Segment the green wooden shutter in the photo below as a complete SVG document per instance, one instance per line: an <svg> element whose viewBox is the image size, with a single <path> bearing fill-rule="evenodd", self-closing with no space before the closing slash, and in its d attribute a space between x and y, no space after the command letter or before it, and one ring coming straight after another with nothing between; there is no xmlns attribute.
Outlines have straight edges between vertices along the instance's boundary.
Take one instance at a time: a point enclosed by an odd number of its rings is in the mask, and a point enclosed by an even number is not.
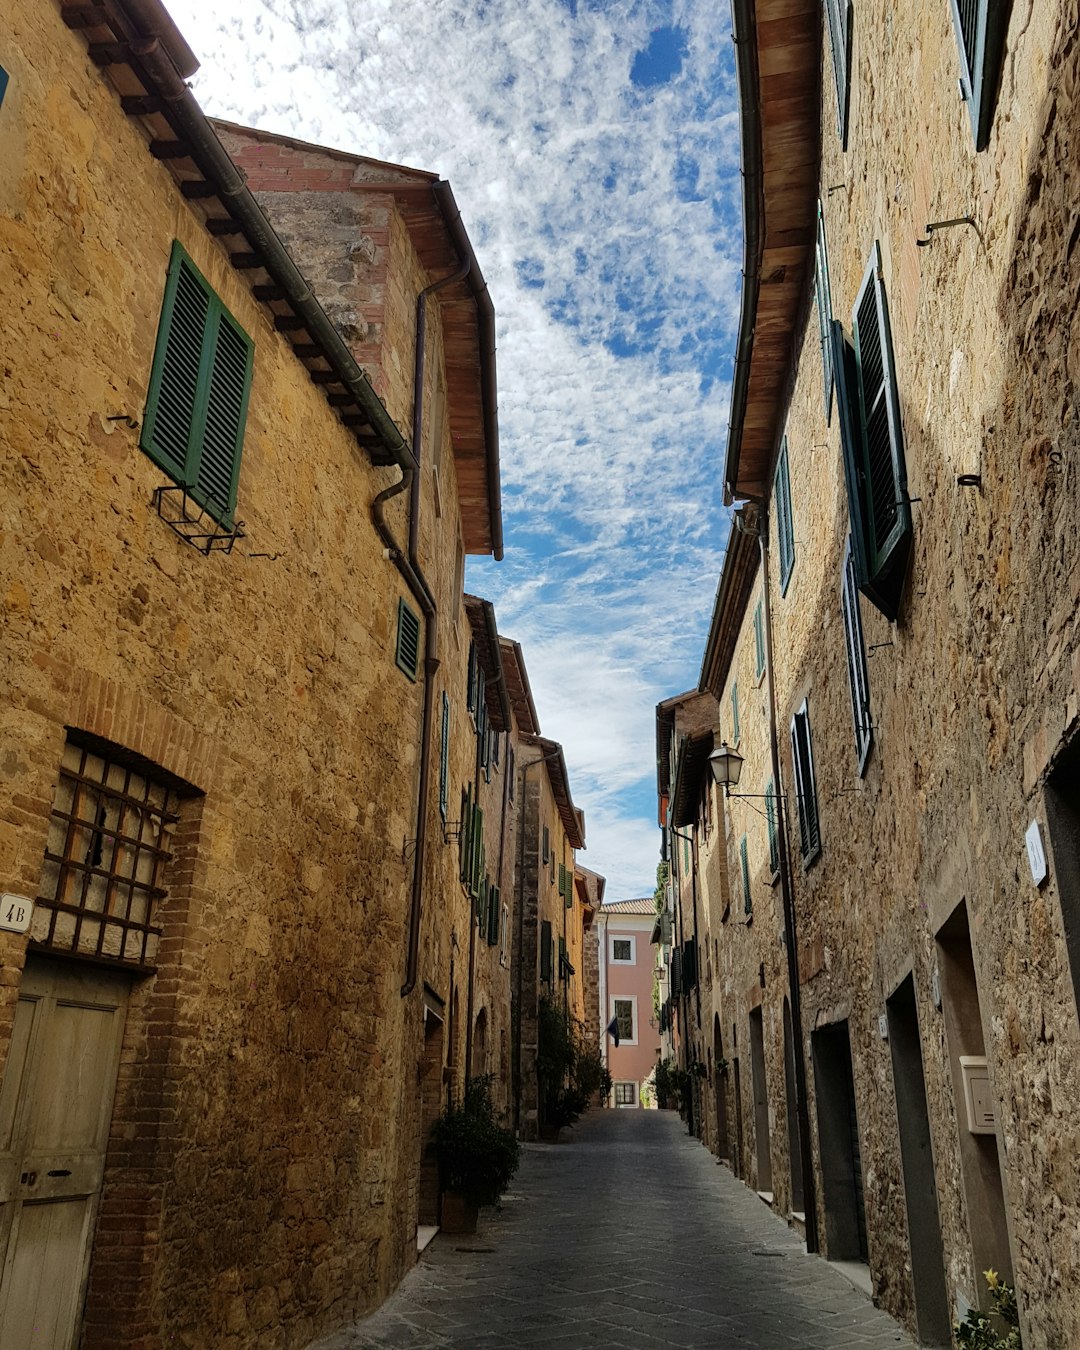
<svg viewBox="0 0 1080 1350"><path fill-rule="evenodd" d="M477 684L478 663L475 641L471 641L468 654L467 687L467 708L470 713L474 712L476 708Z"/></svg>
<svg viewBox="0 0 1080 1350"><path fill-rule="evenodd" d="M448 769L450 710L448 696L444 690L442 694L441 719L440 770L439 791L439 806L441 818L445 823L448 813Z"/></svg>
<svg viewBox="0 0 1080 1350"><path fill-rule="evenodd" d="M960 56L962 95L967 103L976 150L982 150L988 142L992 125L1010 7L1008 0L952 0L950 5Z"/></svg>
<svg viewBox="0 0 1080 1350"><path fill-rule="evenodd" d="M863 773L866 764L872 737L872 729L869 705L869 681L865 647L859 607L857 581L850 539L845 554L841 592L841 597L846 643L846 650L854 729L859 775Z"/></svg>
<svg viewBox="0 0 1080 1350"><path fill-rule="evenodd" d="M795 555L787 437L783 439L775 476L774 498L776 507L781 595L785 595L792 572Z"/></svg>
<svg viewBox="0 0 1080 1350"><path fill-rule="evenodd" d="M852 43L852 0L825 0L837 101L838 131L843 149L847 148L849 122L851 49Z"/></svg>
<svg viewBox="0 0 1080 1350"><path fill-rule="evenodd" d="M542 920L541 925L540 954L540 968L541 980L550 982L552 975L552 926L549 920Z"/></svg>
<svg viewBox="0 0 1080 1350"><path fill-rule="evenodd" d="M755 609L754 618L755 652L755 678L760 679L765 669L765 648L763 599L759 599Z"/></svg>
<svg viewBox="0 0 1080 1350"><path fill-rule="evenodd" d="M479 895L481 878L483 874L484 858L483 825L484 811L474 804L472 815L472 826L471 869L469 877L469 889L474 898Z"/></svg>
<svg viewBox="0 0 1080 1350"><path fill-rule="evenodd" d="M500 908L500 892L498 887L490 886L488 892L488 908L486 930L486 939L489 946L496 946L499 940Z"/></svg>
<svg viewBox="0 0 1080 1350"><path fill-rule="evenodd" d="M766 812L770 865L771 873L775 877L779 871L780 864L777 814L774 782L770 779L765 791Z"/></svg>
<svg viewBox="0 0 1080 1350"><path fill-rule="evenodd" d="M820 831L809 719L806 703L793 717L791 725L792 748L797 792L800 829L800 852L805 862L810 862L820 851Z"/></svg>
<svg viewBox="0 0 1080 1350"><path fill-rule="evenodd" d="M822 204L819 199L817 206L817 228L815 294L822 354L824 398L826 425L831 419L834 381L833 374L833 355L831 285L830 280L826 237Z"/></svg>
<svg viewBox="0 0 1080 1350"><path fill-rule="evenodd" d="M744 899L744 912L749 916L752 912L752 899L748 858L748 848L747 837L744 833L740 841L740 860Z"/></svg>
<svg viewBox="0 0 1080 1350"><path fill-rule="evenodd" d="M461 856L460 875L462 882L468 885L471 876L473 832L472 825L472 788L470 783L468 790L463 794L462 815L459 831L459 839Z"/></svg>
<svg viewBox="0 0 1080 1350"><path fill-rule="evenodd" d="M731 705L733 743L737 745L740 739L740 724L739 707L738 686L736 681L732 686L730 699Z"/></svg>
<svg viewBox="0 0 1080 1350"><path fill-rule="evenodd" d="M236 490L253 365L253 344L223 305L179 243L174 242L139 445L213 515L230 522L236 499Z"/></svg>
<svg viewBox="0 0 1080 1350"><path fill-rule="evenodd" d="M409 679L415 682L418 670L420 633L420 619L403 599L399 599L397 633L395 657L396 663Z"/></svg>

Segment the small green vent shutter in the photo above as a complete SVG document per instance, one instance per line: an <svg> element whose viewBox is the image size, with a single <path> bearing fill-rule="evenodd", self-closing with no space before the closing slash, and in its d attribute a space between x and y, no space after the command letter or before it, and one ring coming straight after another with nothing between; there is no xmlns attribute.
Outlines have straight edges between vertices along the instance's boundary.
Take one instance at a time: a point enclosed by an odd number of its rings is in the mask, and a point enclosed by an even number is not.
<svg viewBox="0 0 1080 1350"><path fill-rule="evenodd" d="M448 811L448 770L450 711L450 706L447 694L444 690L442 694L439 799L440 814L443 821L446 822Z"/></svg>
<svg viewBox="0 0 1080 1350"><path fill-rule="evenodd" d="M396 663L409 679L415 681L417 676L419 657L420 623L419 617L413 612L403 599L399 599L396 653Z"/></svg>
<svg viewBox="0 0 1080 1350"><path fill-rule="evenodd" d="M748 859L748 853L747 836L743 835L740 842L740 858L744 900L744 912L749 916L752 912L752 900Z"/></svg>
<svg viewBox="0 0 1080 1350"><path fill-rule="evenodd" d="M787 436L783 440L775 477L774 498L776 505L779 559L779 570L781 595L785 594L792 574L795 556Z"/></svg>
<svg viewBox="0 0 1080 1350"><path fill-rule="evenodd" d="M230 315L180 245L176 242L171 259L140 442L142 448L176 481L189 489L194 498L219 519L230 520L234 508L253 363L253 343Z"/></svg>
<svg viewBox="0 0 1080 1350"><path fill-rule="evenodd" d="M780 865L777 814L774 782L770 780L766 787L765 795L770 865L771 872L774 877L778 874Z"/></svg>

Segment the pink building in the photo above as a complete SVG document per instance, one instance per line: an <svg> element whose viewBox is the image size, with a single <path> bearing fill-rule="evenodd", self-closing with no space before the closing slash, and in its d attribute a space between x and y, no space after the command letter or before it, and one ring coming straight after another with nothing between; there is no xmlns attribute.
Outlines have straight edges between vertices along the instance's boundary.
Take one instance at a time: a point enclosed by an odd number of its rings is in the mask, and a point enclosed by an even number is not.
<svg viewBox="0 0 1080 1350"><path fill-rule="evenodd" d="M610 1105L621 1107L641 1107L641 1088L655 1068L660 1052L660 1033L653 1006L655 958L650 939L656 916L654 900L650 897L603 904L597 917L600 1021L601 1029L618 1019L620 1044L616 1047L612 1037L601 1032L603 1052L614 1083Z"/></svg>

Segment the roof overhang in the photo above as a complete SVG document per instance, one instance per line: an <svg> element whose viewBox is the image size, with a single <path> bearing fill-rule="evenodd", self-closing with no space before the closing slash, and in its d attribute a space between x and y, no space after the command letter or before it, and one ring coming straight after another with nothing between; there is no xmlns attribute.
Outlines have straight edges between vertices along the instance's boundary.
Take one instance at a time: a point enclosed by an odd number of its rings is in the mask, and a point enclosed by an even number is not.
<svg viewBox="0 0 1080 1350"><path fill-rule="evenodd" d="M559 743L540 736L529 736L524 738L526 742L535 745L541 750L553 796L568 840L574 849L585 849L584 816L574 805L570 789L568 774L562 747Z"/></svg>
<svg viewBox="0 0 1080 1350"><path fill-rule="evenodd" d="M679 749L672 796L671 819L676 828L691 825L696 821L702 785L709 772L709 758L714 746L714 735L712 730L696 736L689 735L684 738Z"/></svg>
<svg viewBox="0 0 1080 1350"><path fill-rule="evenodd" d="M502 660L506 684L517 729L524 735L539 735L540 727L521 647L515 640L500 636Z"/></svg>
<svg viewBox="0 0 1080 1350"><path fill-rule="evenodd" d="M758 540L755 534L732 528L715 599L699 682L699 691L711 693L718 701L722 695L743 619L758 574L760 559Z"/></svg>
<svg viewBox="0 0 1080 1350"><path fill-rule="evenodd" d="M467 594L463 598L480 666L489 690L493 689L496 695L495 701L488 697L488 716L492 727L499 732L509 731L511 724L511 711L502 658L502 649L496 623L494 607L490 601Z"/></svg>
<svg viewBox="0 0 1080 1350"><path fill-rule="evenodd" d="M793 383L814 273L820 155L821 7L819 0L732 0L732 21L740 104L744 221L744 256L742 303L734 373L724 481L726 499L767 496Z"/></svg>

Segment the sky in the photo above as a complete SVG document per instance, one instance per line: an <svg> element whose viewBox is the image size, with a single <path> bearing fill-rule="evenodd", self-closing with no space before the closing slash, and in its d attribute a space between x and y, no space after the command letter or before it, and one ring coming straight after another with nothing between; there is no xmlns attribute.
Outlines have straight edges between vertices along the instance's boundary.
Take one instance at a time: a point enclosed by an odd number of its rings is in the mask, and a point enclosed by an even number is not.
<svg viewBox="0 0 1080 1350"><path fill-rule="evenodd" d="M725 7L699 0L248 0L240 7L199 0L168 0L169 9L203 65L192 86L208 114L437 173L449 181L494 302L506 559L470 559L466 588L494 601L500 632L521 642L543 734L563 743L575 801L586 813L585 865L606 876L608 901L651 894L659 855L655 771L655 704L695 686L729 527L722 501L722 472L740 291L741 241L738 121L731 35Z"/></svg>

